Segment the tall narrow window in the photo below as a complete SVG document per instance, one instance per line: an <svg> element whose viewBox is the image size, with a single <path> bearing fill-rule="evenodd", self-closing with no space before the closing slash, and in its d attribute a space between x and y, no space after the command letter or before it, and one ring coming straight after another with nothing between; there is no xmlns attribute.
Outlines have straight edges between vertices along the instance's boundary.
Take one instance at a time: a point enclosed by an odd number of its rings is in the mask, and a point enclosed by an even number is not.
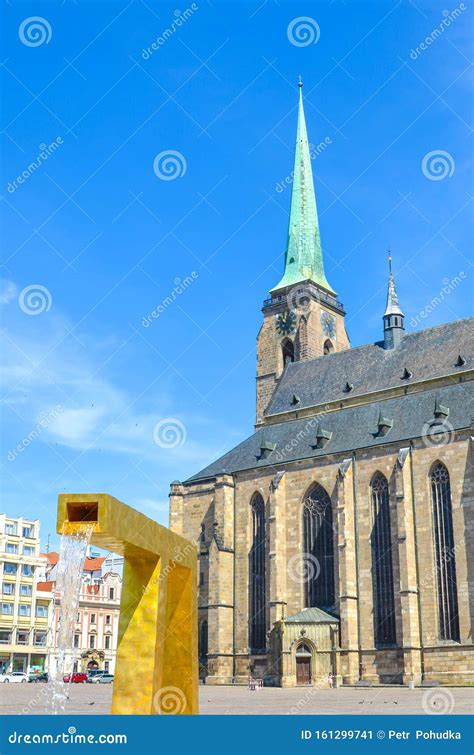
<svg viewBox="0 0 474 755"><path fill-rule="evenodd" d="M451 496L449 472L443 463L437 462L433 467L430 475L433 509L433 523L435 547L438 601L439 630L440 640L447 640L460 641L455 554Z"/></svg>
<svg viewBox="0 0 474 755"><path fill-rule="evenodd" d="M326 355L331 353L334 352L334 347L332 343L328 338L324 343L323 348L323 354Z"/></svg>
<svg viewBox="0 0 474 755"><path fill-rule="evenodd" d="M252 654L265 652L266 646L266 600L265 567L266 554L265 539L265 510L263 498L257 493L251 503L252 515L252 546L250 552L250 572L251 576L250 583L250 647Z"/></svg>
<svg viewBox="0 0 474 755"><path fill-rule="evenodd" d="M282 344L283 363L285 367L287 363L294 361L294 343L289 339L285 339Z"/></svg>
<svg viewBox="0 0 474 755"><path fill-rule="evenodd" d="M205 665L207 663L208 647L208 624L207 620L203 620L200 625L198 641L199 643L199 657L201 665Z"/></svg>
<svg viewBox="0 0 474 755"><path fill-rule="evenodd" d="M395 607L393 575L392 545L391 534L388 481L382 473L375 473L371 483L371 493L373 516L373 523L371 543L372 553L372 572L374 603L374 634L376 647L394 644L396 640Z"/></svg>
<svg viewBox="0 0 474 755"><path fill-rule="evenodd" d="M305 603L307 607L317 607L328 610L333 609L335 604L335 590L333 528L333 520L331 500L328 494L319 483L312 488L304 503L303 521L304 553Z"/></svg>

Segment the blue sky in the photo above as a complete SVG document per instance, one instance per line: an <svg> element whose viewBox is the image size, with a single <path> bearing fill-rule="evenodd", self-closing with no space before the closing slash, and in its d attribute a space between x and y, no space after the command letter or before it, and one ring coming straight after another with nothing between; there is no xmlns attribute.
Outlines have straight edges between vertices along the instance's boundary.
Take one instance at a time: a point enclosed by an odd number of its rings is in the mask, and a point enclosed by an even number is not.
<svg viewBox="0 0 474 755"><path fill-rule="evenodd" d="M303 79L308 133L313 144L327 142L313 162L327 277L346 307L348 330L353 346L380 339L387 277L386 249L392 247L397 287L409 330L468 316L472 282L472 196L470 6L454 2L262 2L146 2L11 2L3 7L2 243L2 511L41 519L53 547L56 499L59 492L107 491L166 524L169 481L186 478L249 435L254 421L255 338L261 323L261 302L282 274L291 187L280 188L292 169L299 73ZM175 423L177 445L165 430L164 443L155 425L170 418ZM171 151L177 154L174 174L157 156ZM450 290L435 308L428 306L444 287ZM176 292L177 281L191 281ZM29 293L40 285L39 299Z"/></svg>

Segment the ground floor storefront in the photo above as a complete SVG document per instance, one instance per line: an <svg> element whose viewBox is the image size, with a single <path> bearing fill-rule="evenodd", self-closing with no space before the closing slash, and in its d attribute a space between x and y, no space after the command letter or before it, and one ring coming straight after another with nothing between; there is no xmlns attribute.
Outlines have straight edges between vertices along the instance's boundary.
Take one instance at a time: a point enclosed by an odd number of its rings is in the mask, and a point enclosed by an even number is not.
<svg viewBox="0 0 474 755"><path fill-rule="evenodd" d="M31 674L36 673L40 673L47 670L47 653L29 652L9 652L4 649L0 650L0 674L10 673L15 671Z"/></svg>

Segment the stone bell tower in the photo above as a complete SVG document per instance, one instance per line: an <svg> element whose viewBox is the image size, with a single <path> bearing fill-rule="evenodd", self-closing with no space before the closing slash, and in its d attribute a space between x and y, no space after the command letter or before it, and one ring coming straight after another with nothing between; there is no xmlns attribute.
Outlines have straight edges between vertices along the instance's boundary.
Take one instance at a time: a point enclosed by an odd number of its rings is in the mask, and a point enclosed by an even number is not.
<svg viewBox="0 0 474 755"><path fill-rule="evenodd" d="M270 292L270 298L266 299L263 306L264 321L257 338L257 400L256 425L264 423L264 414L279 379L287 365L292 362L316 357L347 349L350 345L344 323L345 311L325 276L311 161L302 97L302 82L300 81L299 105L291 204L284 273L282 279Z"/></svg>

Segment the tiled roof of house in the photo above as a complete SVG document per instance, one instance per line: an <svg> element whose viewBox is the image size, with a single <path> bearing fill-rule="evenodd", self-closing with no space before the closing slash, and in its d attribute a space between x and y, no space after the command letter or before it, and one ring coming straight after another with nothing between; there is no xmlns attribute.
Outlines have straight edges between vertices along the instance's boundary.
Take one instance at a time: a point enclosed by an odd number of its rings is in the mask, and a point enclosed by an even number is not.
<svg viewBox="0 0 474 755"><path fill-rule="evenodd" d="M90 558L86 557L84 561L84 565L83 567L84 571L97 571L101 569L104 562L106 560L105 557L98 557ZM48 554L39 554L46 558L48 563L52 566L56 566L59 561L59 553L55 552L49 552Z"/></svg>
<svg viewBox="0 0 474 755"><path fill-rule="evenodd" d="M45 553L41 553L40 556L46 559L49 564L53 565L53 566L57 564L59 560L59 553L52 551L53 552Z"/></svg>
<svg viewBox="0 0 474 755"><path fill-rule="evenodd" d="M37 585L37 590L40 591L46 592L50 592L54 591L55 586L55 582L51 581L47 582L38 582Z"/></svg>

